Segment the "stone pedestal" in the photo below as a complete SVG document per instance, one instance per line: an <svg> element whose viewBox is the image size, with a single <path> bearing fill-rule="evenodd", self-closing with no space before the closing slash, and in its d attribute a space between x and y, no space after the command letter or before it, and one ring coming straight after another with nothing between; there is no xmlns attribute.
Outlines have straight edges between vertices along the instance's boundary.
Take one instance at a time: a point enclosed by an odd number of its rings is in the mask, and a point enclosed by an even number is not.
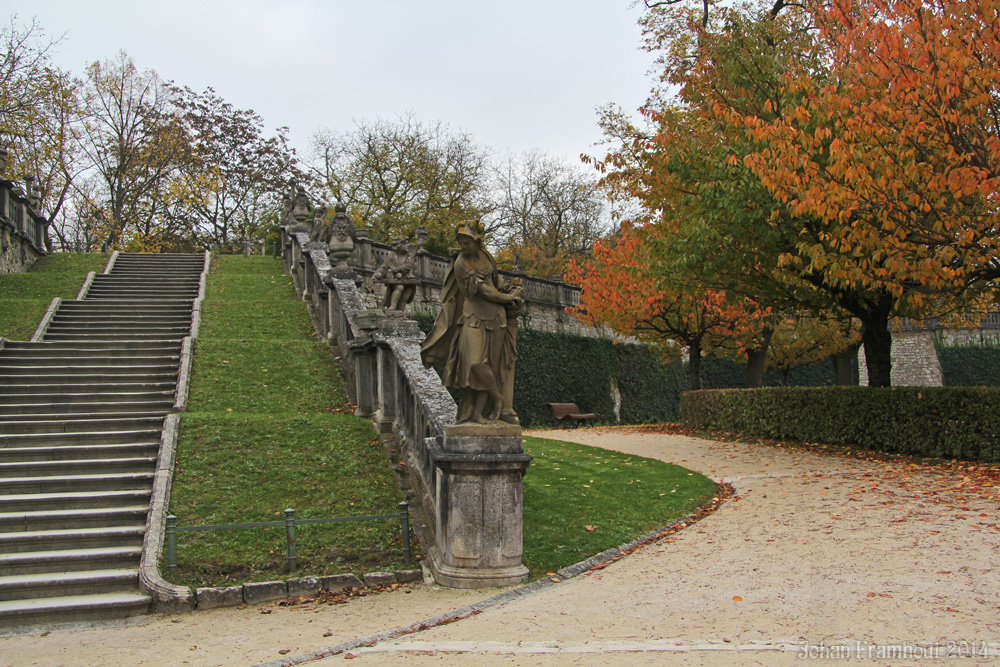
<svg viewBox="0 0 1000 667"><path fill-rule="evenodd" d="M516 584L527 580L528 570L523 566L522 517L523 500L522 479L532 457L523 452L520 427L497 422L486 424L465 424L449 426L443 439L443 447L431 454L438 471L436 489L437 534L430 564L436 580L443 585L456 588L478 588Z"/></svg>

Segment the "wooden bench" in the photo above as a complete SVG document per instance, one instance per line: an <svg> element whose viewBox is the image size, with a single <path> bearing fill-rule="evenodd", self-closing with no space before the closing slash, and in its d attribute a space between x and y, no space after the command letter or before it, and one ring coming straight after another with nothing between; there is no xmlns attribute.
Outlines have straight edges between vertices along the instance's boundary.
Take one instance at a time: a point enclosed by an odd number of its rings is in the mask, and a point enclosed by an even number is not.
<svg viewBox="0 0 1000 667"><path fill-rule="evenodd" d="M558 422L565 423L578 423L590 420L595 420L598 415L591 413L581 413L579 407L574 403L547 403L546 405L551 408L553 416Z"/></svg>

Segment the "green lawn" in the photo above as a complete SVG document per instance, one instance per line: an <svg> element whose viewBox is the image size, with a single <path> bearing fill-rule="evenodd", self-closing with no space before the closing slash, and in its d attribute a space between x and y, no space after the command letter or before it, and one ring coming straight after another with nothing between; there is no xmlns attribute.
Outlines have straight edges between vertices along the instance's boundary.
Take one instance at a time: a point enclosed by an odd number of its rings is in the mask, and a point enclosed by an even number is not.
<svg viewBox="0 0 1000 667"><path fill-rule="evenodd" d="M18 341L29 340L38 326L53 298L75 299L89 271L102 272L107 264L109 256L101 253L54 253L40 259L26 273L0 274L0 337Z"/></svg>
<svg viewBox="0 0 1000 667"><path fill-rule="evenodd" d="M524 559L533 577L542 576L634 539L692 511L712 498L716 492L715 484L705 476L666 462L566 442L524 437L524 449L534 457L524 478Z"/></svg>

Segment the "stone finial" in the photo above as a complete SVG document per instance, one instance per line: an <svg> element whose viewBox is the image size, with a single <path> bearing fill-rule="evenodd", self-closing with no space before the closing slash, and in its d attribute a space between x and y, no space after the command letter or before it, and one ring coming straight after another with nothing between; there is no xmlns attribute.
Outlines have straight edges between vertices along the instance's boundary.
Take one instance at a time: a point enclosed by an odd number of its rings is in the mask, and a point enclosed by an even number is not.
<svg viewBox="0 0 1000 667"><path fill-rule="evenodd" d="M421 226L415 230L414 235L415 244L417 250L424 250L425 248L428 236L428 232L426 231L425 227Z"/></svg>
<svg viewBox="0 0 1000 667"><path fill-rule="evenodd" d="M347 263L353 251L356 231L352 221L346 212L346 205L338 201L335 207L335 214L326 231L326 237L328 241L328 254L333 266L334 273L341 274L352 273Z"/></svg>
<svg viewBox="0 0 1000 667"><path fill-rule="evenodd" d="M299 186L292 203L292 216L295 221L301 224L308 218L312 208L308 197L303 186Z"/></svg>

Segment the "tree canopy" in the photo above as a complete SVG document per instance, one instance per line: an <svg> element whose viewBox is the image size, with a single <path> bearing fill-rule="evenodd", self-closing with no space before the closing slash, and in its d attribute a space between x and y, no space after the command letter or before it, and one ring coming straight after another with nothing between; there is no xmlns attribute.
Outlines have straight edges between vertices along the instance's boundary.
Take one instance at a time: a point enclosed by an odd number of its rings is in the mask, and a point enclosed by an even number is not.
<svg viewBox="0 0 1000 667"><path fill-rule="evenodd" d="M996 191L998 23L996 2L841 0L830 3L762 4L734 8L702 2L653 2L644 20L648 48L660 54L661 79L644 113L649 126L639 128L615 110L606 110L602 122L615 143L606 157L594 161L608 187L643 204L641 222L662 240L658 245L673 271L681 265L704 286L738 293L778 312L828 313L835 321L848 312L860 321L871 384L889 385L891 339L887 323L893 316L925 317L960 308L979 308L992 298L996 272Z"/></svg>

